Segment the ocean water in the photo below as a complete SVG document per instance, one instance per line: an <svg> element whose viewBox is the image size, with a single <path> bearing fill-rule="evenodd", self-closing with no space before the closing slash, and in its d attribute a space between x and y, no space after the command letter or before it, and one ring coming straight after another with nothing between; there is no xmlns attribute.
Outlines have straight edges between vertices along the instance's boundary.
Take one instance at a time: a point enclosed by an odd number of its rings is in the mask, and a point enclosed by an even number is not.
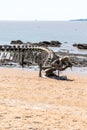
<svg viewBox="0 0 87 130"><path fill-rule="evenodd" d="M62 44L61 48L52 48L55 51L59 51L61 49L61 50L68 49L70 52L75 53L86 53L87 55L87 50L79 50L76 48L72 46L72 44L77 43L87 43L87 22L75 21L0 21L0 43L1 45L10 44L11 41L14 40L22 40L24 42L38 42L46 40L49 41L53 40L57 40L61 42L62 42Z"/></svg>

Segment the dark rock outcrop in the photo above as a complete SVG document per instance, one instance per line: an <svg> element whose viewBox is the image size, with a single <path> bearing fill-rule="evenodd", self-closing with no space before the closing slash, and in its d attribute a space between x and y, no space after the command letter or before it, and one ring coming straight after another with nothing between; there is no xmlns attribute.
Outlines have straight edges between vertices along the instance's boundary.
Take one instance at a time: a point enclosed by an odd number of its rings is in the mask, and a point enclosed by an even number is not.
<svg viewBox="0 0 87 130"><path fill-rule="evenodd" d="M78 48L79 49L87 49L87 44L73 44L73 46Z"/></svg>
<svg viewBox="0 0 87 130"><path fill-rule="evenodd" d="M30 42L24 43L20 40L16 40L18 41L11 41L11 43L9 44L15 45L28 44L32 44L37 46L50 47L60 47L62 43L58 41L49 41L51 42L47 41L43 41L36 43L32 43Z"/></svg>
<svg viewBox="0 0 87 130"><path fill-rule="evenodd" d="M17 45L15 44L20 45L24 43L20 40L16 40L18 41L10 41L12 42L9 44Z"/></svg>
<svg viewBox="0 0 87 130"><path fill-rule="evenodd" d="M38 43L33 43L33 45L43 46L46 47L60 47L62 43L58 41L49 41L51 42L47 41L43 41Z"/></svg>

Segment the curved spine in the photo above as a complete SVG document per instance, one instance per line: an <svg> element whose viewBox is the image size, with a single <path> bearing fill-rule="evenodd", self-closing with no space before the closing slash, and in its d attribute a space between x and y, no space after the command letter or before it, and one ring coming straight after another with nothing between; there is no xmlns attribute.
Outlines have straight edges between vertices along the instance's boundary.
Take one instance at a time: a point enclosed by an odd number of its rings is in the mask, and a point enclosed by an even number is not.
<svg viewBox="0 0 87 130"><path fill-rule="evenodd" d="M54 57L54 52L51 50L45 47L33 45L27 45L24 44L20 45L10 45L0 46L0 50L4 51L13 50L18 50L18 49L22 50L23 49L24 50L29 49L38 51L39 50L47 52L48 56L47 54L47 59L45 61L44 65L47 66L47 64L51 64L51 62Z"/></svg>

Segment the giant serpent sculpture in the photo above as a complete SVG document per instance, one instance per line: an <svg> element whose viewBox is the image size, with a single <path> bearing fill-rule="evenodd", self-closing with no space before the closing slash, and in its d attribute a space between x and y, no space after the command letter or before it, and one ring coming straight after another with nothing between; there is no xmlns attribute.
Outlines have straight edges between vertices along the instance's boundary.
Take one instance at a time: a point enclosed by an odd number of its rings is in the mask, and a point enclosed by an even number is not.
<svg viewBox="0 0 87 130"><path fill-rule="evenodd" d="M70 59L66 58L61 59L51 50L45 47L33 45L29 45L24 44L20 45L1 45L0 48L0 63L1 65L5 65L11 63L18 63L23 66L24 64L28 65L32 64L37 65L35 64L42 65L42 69L45 69L46 75L49 76L53 74L53 70L54 71L58 70L58 72L64 70L68 67L72 67L72 65L69 60Z"/></svg>

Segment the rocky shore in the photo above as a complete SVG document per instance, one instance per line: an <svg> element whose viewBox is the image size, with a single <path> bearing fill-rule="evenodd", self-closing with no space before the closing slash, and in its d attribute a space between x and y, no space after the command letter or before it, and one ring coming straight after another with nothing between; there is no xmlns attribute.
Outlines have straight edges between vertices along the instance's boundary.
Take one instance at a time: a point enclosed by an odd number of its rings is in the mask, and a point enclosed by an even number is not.
<svg viewBox="0 0 87 130"><path fill-rule="evenodd" d="M57 55L62 58L65 57L69 57L70 61L72 62L74 67L87 67L87 54L77 54L65 52L56 52L56 56Z"/></svg>

